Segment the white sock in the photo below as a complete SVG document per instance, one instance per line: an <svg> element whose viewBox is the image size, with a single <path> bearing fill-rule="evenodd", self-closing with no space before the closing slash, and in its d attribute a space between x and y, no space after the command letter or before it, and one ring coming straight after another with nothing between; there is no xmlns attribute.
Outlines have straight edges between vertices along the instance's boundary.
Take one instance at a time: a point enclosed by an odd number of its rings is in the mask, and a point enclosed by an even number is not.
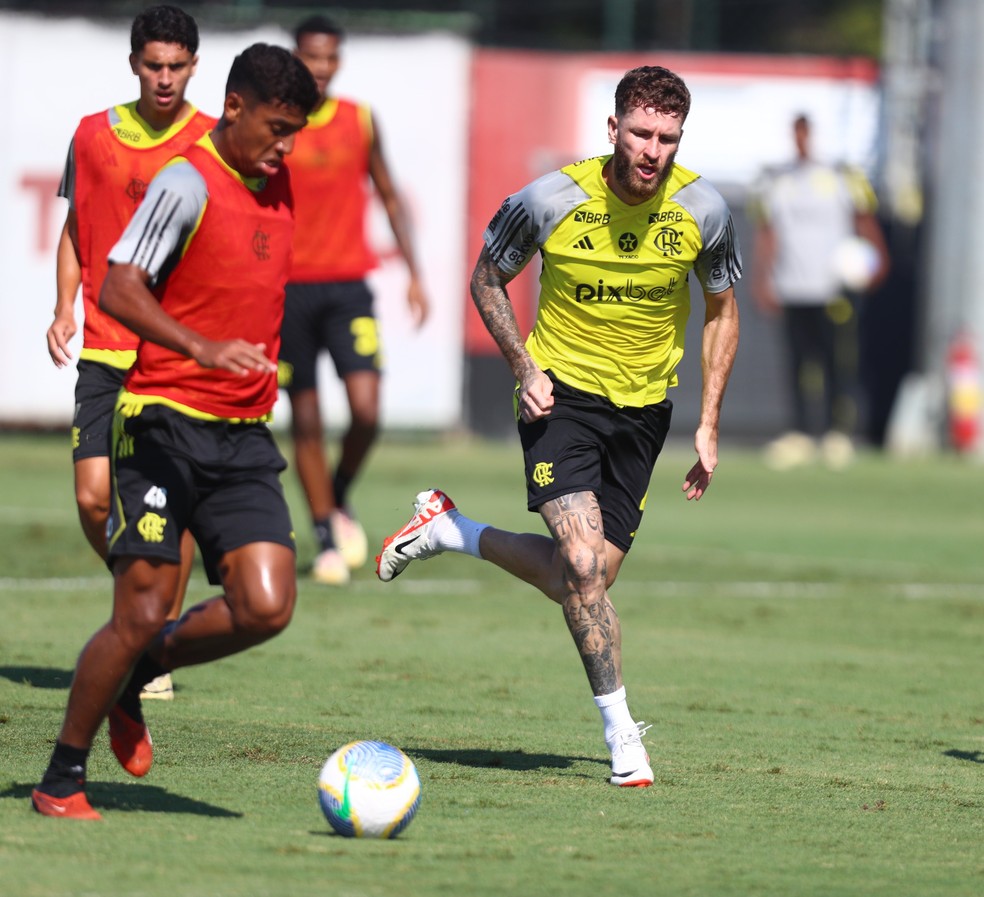
<svg viewBox="0 0 984 897"><path fill-rule="evenodd" d="M457 509L453 509L436 521L437 527L437 540L443 550L459 552L481 559L479 544L481 533L490 524L480 523L464 516Z"/></svg>
<svg viewBox="0 0 984 897"><path fill-rule="evenodd" d="M626 692L624 686L609 695L594 696L594 700L601 714L605 732L606 743L611 743L616 733L622 731L635 728L636 724L628 708L626 698Z"/></svg>

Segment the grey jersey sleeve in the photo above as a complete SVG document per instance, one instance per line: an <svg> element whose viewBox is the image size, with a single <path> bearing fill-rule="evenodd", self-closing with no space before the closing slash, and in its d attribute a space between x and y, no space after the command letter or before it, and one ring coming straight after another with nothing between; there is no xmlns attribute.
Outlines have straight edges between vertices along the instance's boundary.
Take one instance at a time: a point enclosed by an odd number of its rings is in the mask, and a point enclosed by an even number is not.
<svg viewBox="0 0 984 897"><path fill-rule="evenodd" d="M699 227L703 243L702 248L694 264L694 271L705 292L710 293L722 292L739 280L742 273L742 262L740 249L732 217L726 202L714 187L701 178L682 188L673 199L692 214Z"/></svg>
<svg viewBox="0 0 984 897"><path fill-rule="evenodd" d="M74 149L75 143L73 138L68 151L65 165L58 190L57 195L68 199L70 208L75 208L75 173L76 169Z"/></svg>
<svg viewBox="0 0 984 897"><path fill-rule="evenodd" d="M109 255L109 262L117 264L133 264L147 272L153 287L164 280L180 259L187 240L198 223L208 198L206 184L200 173L188 161L182 160L171 164L156 175L148 187L144 198L133 217Z"/></svg>
<svg viewBox="0 0 984 897"><path fill-rule="evenodd" d="M559 171L554 171L530 183L518 192L507 197L483 233L483 238L493 262L505 273L514 275L521 271L558 225L571 210L588 198L588 194L568 176Z"/></svg>

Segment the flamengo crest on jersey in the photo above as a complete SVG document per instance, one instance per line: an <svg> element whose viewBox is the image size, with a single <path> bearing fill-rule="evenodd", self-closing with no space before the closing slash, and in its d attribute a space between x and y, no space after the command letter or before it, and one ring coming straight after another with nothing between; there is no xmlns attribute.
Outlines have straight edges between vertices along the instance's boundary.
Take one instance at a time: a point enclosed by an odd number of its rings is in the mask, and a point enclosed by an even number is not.
<svg viewBox="0 0 984 897"><path fill-rule="evenodd" d="M483 235L493 262L508 274L516 274L538 250L542 256L538 313L527 347L537 364L571 386L609 398L616 405L638 407L658 403L676 382L675 369L683 353L685 329L690 307L688 275L692 269L705 292L722 292L737 281L741 273L740 253L730 212L720 193L698 175L676 164L656 197L637 205L626 205L608 189L601 172L610 156L587 159L546 175L506 199Z"/></svg>
<svg viewBox="0 0 984 897"><path fill-rule="evenodd" d="M208 134L163 170L151 185L145 202L110 254L113 260L136 265L149 274L153 291L164 311L207 339L219 341L237 338L263 346L269 360L278 358L285 286L289 269L294 224L289 173L285 166L269 178L245 179L223 162ZM203 368L184 354L143 339L124 385L127 392L204 415L231 420L253 420L270 413L277 398L276 374L256 371L243 376L226 370Z"/></svg>

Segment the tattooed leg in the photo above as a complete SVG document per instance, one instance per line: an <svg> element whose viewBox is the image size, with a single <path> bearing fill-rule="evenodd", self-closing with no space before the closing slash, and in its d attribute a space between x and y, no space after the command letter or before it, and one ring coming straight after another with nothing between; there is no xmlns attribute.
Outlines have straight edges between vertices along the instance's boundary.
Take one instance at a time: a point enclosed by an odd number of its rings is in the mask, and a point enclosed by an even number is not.
<svg viewBox="0 0 984 897"><path fill-rule="evenodd" d="M575 493L546 503L540 510L553 536L564 574L564 592L562 604L566 621L582 660L590 684L595 695L609 694L621 688L621 638L620 621L606 591L608 559L600 508L594 493Z"/></svg>

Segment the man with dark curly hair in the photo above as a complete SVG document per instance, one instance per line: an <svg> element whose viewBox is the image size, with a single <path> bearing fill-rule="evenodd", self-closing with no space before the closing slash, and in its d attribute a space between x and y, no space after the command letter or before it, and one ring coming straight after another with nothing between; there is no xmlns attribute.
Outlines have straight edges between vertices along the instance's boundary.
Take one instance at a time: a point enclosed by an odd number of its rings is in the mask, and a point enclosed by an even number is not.
<svg viewBox="0 0 984 897"><path fill-rule="evenodd" d="M607 119L612 155L580 161L543 176L506 199L484 232L485 244L471 278L472 299L516 377L515 407L525 463L528 509L540 514L550 535L508 532L465 518L444 491L427 489L417 496L414 517L383 544L376 571L384 582L400 574L410 562L451 550L485 559L540 590L562 608L602 717L613 785L645 787L655 778L641 737L646 727L629 713L621 668L621 626L609 593L642 520L652 471L668 431L672 406L666 392L676 384L690 305L689 275L692 271L702 288L705 303L702 355L703 387L695 447L698 457L682 484L688 499L701 499L717 466L720 409L738 343L739 323L734 288L742 267L730 213L720 194L700 176L675 162L691 100L683 80L663 67L649 66L628 71L616 88L615 113ZM519 332L506 287L537 254L542 258L538 312L533 331L525 341Z"/></svg>

